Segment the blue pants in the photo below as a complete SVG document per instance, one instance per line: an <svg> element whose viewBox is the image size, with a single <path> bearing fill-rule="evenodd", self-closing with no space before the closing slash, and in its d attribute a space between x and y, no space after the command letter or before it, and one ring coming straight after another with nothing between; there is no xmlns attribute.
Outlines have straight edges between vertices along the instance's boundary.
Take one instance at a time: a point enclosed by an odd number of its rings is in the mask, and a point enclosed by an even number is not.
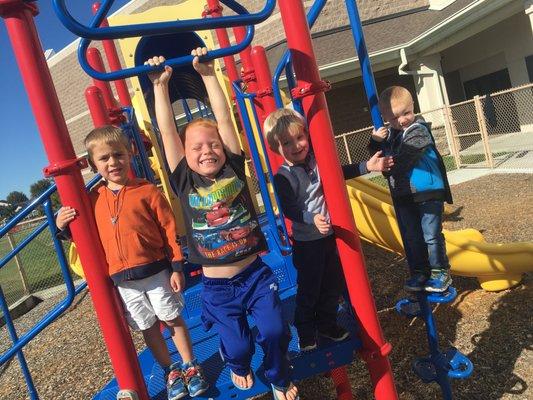
<svg viewBox="0 0 533 400"><path fill-rule="evenodd" d="M256 341L262 347L264 354L263 362L267 381L277 386L286 387L290 382L287 352L290 339L290 332L282 317L281 302L278 293L278 283L276 278L269 267L259 257L242 272L231 278L213 278L203 277L202 306L202 318L205 328L210 329L213 325L219 334L221 345L221 352L224 360L234 373L240 376L246 376L250 371L250 364L255 348L251 332L247 319L249 313L255 320L258 331Z"/></svg>
<svg viewBox="0 0 533 400"><path fill-rule="evenodd" d="M445 241L442 231L442 214L444 205L442 201L427 201L427 202L404 204L401 205L395 204L395 208L398 224L403 242L407 260L411 273L421 272L428 273L430 269L444 270L450 267L446 252Z"/></svg>

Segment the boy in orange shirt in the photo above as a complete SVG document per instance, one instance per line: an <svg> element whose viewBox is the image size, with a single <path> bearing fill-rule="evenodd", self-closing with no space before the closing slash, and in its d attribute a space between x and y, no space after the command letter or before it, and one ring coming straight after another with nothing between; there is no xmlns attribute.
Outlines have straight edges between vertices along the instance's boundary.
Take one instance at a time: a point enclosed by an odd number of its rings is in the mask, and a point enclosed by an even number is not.
<svg viewBox="0 0 533 400"><path fill-rule="evenodd" d="M180 314L184 305L184 299L181 293L185 286L185 280L182 270L183 255L178 244L174 217L170 206L157 187L145 180L128 178L131 154L128 140L120 129L112 126L93 129L85 139L89 163L93 169L102 175L103 180L91 190L89 194L94 211L99 234L106 256L110 276L117 288L124 305L127 321L131 328L142 332L146 345L165 372L167 379L168 400L181 399L188 394L193 397L207 391L208 385L193 354L189 332ZM163 321L170 331L173 341L184 363L172 363L168 349L160 330L158 321ZM56 220L56 225L62 231L66 230L69 223L76 217L76 211L70 207L61 207Z"/></svg>

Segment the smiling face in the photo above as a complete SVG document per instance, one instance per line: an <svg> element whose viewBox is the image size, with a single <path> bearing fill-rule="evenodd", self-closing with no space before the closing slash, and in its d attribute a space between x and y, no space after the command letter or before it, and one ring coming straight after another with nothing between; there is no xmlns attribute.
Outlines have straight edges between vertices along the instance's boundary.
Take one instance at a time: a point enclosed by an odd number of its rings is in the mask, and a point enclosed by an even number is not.
<svg viewBox="0 0 533 400"><path fill-rule="evenodd" d="M98 141L92 145L90 153L91 164L102 176L107 182L110 189L114 190L122 188L128 182L128 174L130 166L130 151L120 142L115 142L107 143L103 141Z"/></svg>
<svg viewBox="0 0 533 400"><path fill-rule="evenodd" d="M304 163L309 151L309 138L306 130L302 127L292 126L287 132L279 136L278 143L278 153L286 160L289 165L292 165Z"/></svg>
<svg viewBox="0 0 533 400"><path fill-rule="evenodd" d="M186 160L189 167L197 173L210 179L214 179L226 161L226 156L224 152L222 141L216 127L201 125L195 125L187 129L184 146Z"/></svg>
<svg viewBox="0 0 533 400"><path fill-rule="evenodd" d="M413 102L397 101L391 101L390 107L385 107L383 111L383 116L386 121L390 123L391 127L398 130L403 130L410 126L414 122L415 118L414 110L414 106Z"/></svg>

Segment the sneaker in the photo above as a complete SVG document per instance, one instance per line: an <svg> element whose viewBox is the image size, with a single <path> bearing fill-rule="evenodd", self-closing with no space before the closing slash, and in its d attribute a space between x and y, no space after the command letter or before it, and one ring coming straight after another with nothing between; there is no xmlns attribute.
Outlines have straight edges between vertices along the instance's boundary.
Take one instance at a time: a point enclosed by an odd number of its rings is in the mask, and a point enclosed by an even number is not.
<svg viewBox="0 0 533 400"><path fill-rule="evenodd" d="M177 400L182 398L188 395L188 391L184 381L184 377L181 368L181 363L177 362L172 364L169 368L169 372L167 378L167 392L168 400Z"/></svg>
<svg viewBox="0 0 533 400"><path fill-rule="evenodd" d="M447 290L451 284L452 280L448 269L444 270L432 270L430 278L426 281L424 289L429 292L443 292Z"/></svg>
<svg viewBox="0 0 533 400"><path fill-rule="evenodd" d="M309 351L313 350L317 348L317 342L316 337L312 336L299 336L298 341L298 346L300 351L302 352Z"/></svg>
<svg viewBox="0 0 533 400"><path fill-rule="evenodd" d="M426 275L420 272L416 272L406 281L404 285L404 289L410 291L424 291L426 282L428 279Z"/></svg>
<svg viewBox="0 0 533 400"><path fill-rule="evenodd" d="M183 364L183 374L185 383L190 397L194 397L199 395L205 392L209 387L209 385L205 379L203 374L202 369L195 359L191 362Z"/></svg>
<svg viewBox="0 0 533 400"><path fill-rule="evenodd" d="M334 325L324 330L319 330L319 336L324 337L333 341L338 342L342 341L349 337L350 333L345 329L338 325Z"/></svg>

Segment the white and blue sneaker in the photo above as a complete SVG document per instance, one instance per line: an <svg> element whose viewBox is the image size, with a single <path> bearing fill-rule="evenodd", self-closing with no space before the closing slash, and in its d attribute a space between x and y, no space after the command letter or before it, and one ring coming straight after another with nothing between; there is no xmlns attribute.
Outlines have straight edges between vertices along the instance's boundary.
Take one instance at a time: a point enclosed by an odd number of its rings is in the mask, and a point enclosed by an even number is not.
<svg viewBox="0 0 533 400"><path fill-rule="evenodd" d="M209 385L205 379L201 368L196 359L192 361L183 364L182 368L183 378L190 397L194 397L199 395L205 392L209 387Z"/></svg>
<svg viewBox="0 0 533 400"><path fill-rule="evenodd" d="M449 270L445 269L443 270L432 270L429 278L425 283L424 290L428 292L444 292L448 289L452 282Z"/></svg>
<svg viewBox="0 0 533 400"><path fill-rule="evenodd" d="M174 362L169 368L169 372L167 378L166 377L167 383L167 396L168 400L177 400L183 398L189 394L186 385L184 381L184 377L180 362Z"/></svg>

